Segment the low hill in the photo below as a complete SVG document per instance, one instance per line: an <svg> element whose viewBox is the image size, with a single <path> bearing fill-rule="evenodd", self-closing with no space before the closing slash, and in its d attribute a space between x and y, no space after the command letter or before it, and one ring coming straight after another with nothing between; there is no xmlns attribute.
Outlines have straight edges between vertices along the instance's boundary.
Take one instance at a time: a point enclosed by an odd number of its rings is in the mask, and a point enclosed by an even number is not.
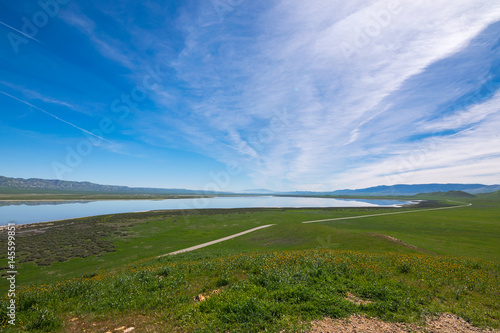
<svg viewBox="0 0 500 333"><path fill-rule="evenodd" d="M455 198L460 199L460 198L464 199L469 198L474 198L477 196L463 191L458 191L450 190L452 191L442 192L421 193L420 193L414 196L416 197L437 198Z"/></svg>
<svg viewBox="0 0 500 333"><path fill-rule="evenodd" d="M500 200L500 191L495 191L497 192L487 193L486 193L478 195L481 199L494 200Z"/></svg>

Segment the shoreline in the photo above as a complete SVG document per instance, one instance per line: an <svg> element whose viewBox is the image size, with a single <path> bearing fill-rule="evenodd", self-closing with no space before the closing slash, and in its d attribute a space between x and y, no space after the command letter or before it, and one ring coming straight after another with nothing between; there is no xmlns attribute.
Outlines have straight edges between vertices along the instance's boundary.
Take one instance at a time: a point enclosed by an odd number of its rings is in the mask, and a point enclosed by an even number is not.
<svg viewBox="0 0 500 333"><path fill-rule="evenodd" d="M246 209L254 210L267 209L333 209L343 209L347 208L358 209L393 209L410 208L410 206L417 205L423 200L419 200L419 202L411 201L415 204L409 204L385 206L368 206L352 207L348 206L342 207L253 207L219 208L201 208L179 209L157 209L141 211L136 211L117 213L111 213L70 218L36 222L20 223L14 222L7 222L7 224L0 225L0 231L3 231L8 225L8 223L14 223L17 228L27 228L36 225L69 221L79 219L97 217L111 215L134 214L154 212L176 212L184 210L190 211L197 210L218 210L225 211L229 210ZM76 201L74 200L62 200L65 201Z"/></svg>
<svg viewBox="0 0 500 333"><path fill-rule="evenodd" d="M0 203L3 202L67 202L80 202L85 201L83 202L102 201L120 201L143 200L152 200L156 201L176 199L189 199L208 198L212 198L216 196L205 196L193 197L187 196L185 197L168 197L162 198L158 197L148 198L91 198L62 199L0 199Z"/></svg>

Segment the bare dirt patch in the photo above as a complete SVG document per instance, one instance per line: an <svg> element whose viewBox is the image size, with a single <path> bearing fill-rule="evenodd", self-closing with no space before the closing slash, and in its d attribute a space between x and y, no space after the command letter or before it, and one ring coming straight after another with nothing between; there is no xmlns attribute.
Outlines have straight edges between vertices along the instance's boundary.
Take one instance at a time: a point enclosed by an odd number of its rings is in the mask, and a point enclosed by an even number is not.
<svg viewBox="0 0 500 333"><path fill-rule="evenodd" d="M418 247L404 242L398 239L397 238L382 234L375 233L371 233L368 235L384 239L385 240L397 245L402 246L409 249L415 250L421 252L432 254L437 254L428 250L424 249Z"/></svg>
<svg viewBox="0 0 500 333"><path fill-rule="evenodd" d="M474 327L464 320L455 315L446 313L434 319L428 319L425 326L419 326L414 324L400 323L387 323L375 318L368 318L358 315L354 315L346 319L333 319L327 318L312 322L313 328L309 333L363 333L367 332L396 333L405 333L409 332L422 333L499 333L500 330L482 329Z"/></svg>
<svg viewBox="0 0 500 333"><path fill-rule="evenodd" d="M179 332L177 329L169 327L164 330L165 324L161 322L161 319L157 317L130 314L127 317L115 318L103 321L94 321L90 318L82 318L76 317L68 319L65 323L63 328L63 332L76 332L99 333L108 333L153 332L160 332L164 331L173 332Z"/></svg>
<svg viewBox="0 0 500 333"><path fill-rule="evenodd" d="M348 292L346 297L345 299L349 301L358 305L362 305L373 303L372 301L364 300L356 296L349 292Z"/></svg>

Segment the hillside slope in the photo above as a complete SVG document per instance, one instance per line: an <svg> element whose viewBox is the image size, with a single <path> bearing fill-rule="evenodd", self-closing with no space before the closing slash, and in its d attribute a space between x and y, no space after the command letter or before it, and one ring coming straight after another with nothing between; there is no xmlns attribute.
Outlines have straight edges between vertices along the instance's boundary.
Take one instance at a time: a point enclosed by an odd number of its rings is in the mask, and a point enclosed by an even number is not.
<svg viewBox="0 0 500 333"><path fill-rule="evenodd" d="M442 192L420 193L414 196L417 198L422 197L436 199L465 199L476 198L477 196L466 192L460 191L456 191L450 190L452 191Z"/></svg>
<svg viewBox="0 0 500 333"><path fill-rule="evenodd" d="M15 178L0 176L0 188L9 189L17 189L34 190L38 191L42 190L55 191L93 192L106 193L133 194L199 194L203 191L198 191L183 189L144 188L135 188L124 186L106 185L102 185L89 182L84 182L57 180L42 179L36 178L25 179L21 178Z"/></svg>

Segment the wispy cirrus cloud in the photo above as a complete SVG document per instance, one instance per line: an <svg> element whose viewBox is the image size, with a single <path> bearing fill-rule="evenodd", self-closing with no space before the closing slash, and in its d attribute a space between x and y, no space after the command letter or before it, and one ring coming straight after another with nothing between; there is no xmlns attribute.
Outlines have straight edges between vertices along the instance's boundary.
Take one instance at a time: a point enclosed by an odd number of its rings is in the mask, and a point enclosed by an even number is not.
<svg viewBox="0 0 500 333"><path fill-rule="evenodd" d="M458 111L431 122L424 123L417 127L423 132L439 132L453 130L457 130L470 127L483 122L488 119L489 116L494 114L500 112L500 94L498 91L492 98L483 103L474 105L470 108Z"/></svg>
<svg viewBox="0 0 500 333"><path fill-rule="evenodd" d="M45 95L39 92L10 83L4 81L0 81L0 85L7 87L21 93L29 99L36 99L41 101L45 103L53 104L67 107L76 110L76 107L70 103L66 101L51 97Z"/></svg>
<svg viewBox="0 0 500 333"><path fill-rule="evenodd" d="M29 35L1 21L0 20L0 24L19 34L25 37L35 41L41 44L43 44L42 42L32 36Z"/></svg>
<svg viewBox="0 0 500 333"><path fill-rule="evenodd" d="M86 35L100 53L105 57L129 69L137 68L133 62L133 54L127 51L127 46L115 38L113 38L108 34L102 31L91 18L86 15L76 6L71 6L70 8L62 10L60 15L64 22L77 29L82 33Z"/></svg>
<svg viewBox="0 0 500 333"><path fill-rule="evenodd" d="M110 141L88 130L84 129L77 125L71 122L61 118L46 110L39 107L19 98L2 91L0 91L0 94L2 94L10 98L26 105L32 108L42 112L59 121L79 130L87 135L95 137L99 139L100 140L105 141L112 144Z"/></svg>
<svg viewBox="0 0 500 333"><path fill-rule="evenodd" d="M224 20L223 24L208 27L186 26L186 46L174 64L179 76L195 93L189 103L191 112L183 119L200 133L201 141L193 141L194 145L215 158L238 158L252 171L257 185L281 188L330 189L359 184L356 171L350 178L346 170L376 169L381 165L388 165L362 181L373 183L387 183L390 179L382 175L398 169L398 157L409 153L425 139L409 139L425 130L432 133L461 115L452 115L434 123L433 118L440 114L441 103L450 102L479 87L463 84L474 74L466 69L457 72L463 76L455 82L443 82L442 78L430 76L434 63L444 62L441 75L456 73L458 69L448 59L464 51L472 40L500 18L500 6L487 1L460 1L451 6L445 1L426 1L416 3L377 1L368 6L363 2L318 2L308 3L289 1L267 7L255 20L240 21L246 9L244 5ZM294 121L263 145L255 144L260 130L268 126L273 116L272 109L286 108ZM229 152L227 147L251 147L255 152L252 158ZM446 84L439 99L420 95L430 91L429 86L439 87ZM464 145L448 145L436 148L435 154L453 155L452 151ZM203 138L217 138L215 145L204 145ZM447 173L443 163L442 173L449 181L453 181L453 173ZM420 178L405 177L408 182L419 182ZM434 168L433 163L427 162L421 168ZM482 135L478 134L468 139L479 141ZM353 51L346 53L345 45L352 45ZM464 112L470 115L478 112L472 109ZM492 70L486 63L482 71ZM457 137L450 137L451 142L458 142ZM364 44L357 43L360 38L365 38ZM496 42L491 36L487 43ZM203 95L195 95L199 88ZM470 159L480 158L476 153Z"/></svg>
<svg viewBox="0 0 500 333"><path fill-rule="evenodd" d="M132 71L129 84L140 84L142 65L160 65L164 81L149 93L147 99L127 122L127 134L148 145L180 149L203 154L221 162L237 161L253 179L255 186L278 189L325 190L395 183L479 181L487 183L495 182L499 175L492 167L498 160L497 135L494 128L498 125L498 85L494 84L500 76L498 39L500 15L500 5L491 1L461 0L451 4L446 0L402 1L286 1L241 1L218 12L211 2L187 3L167 10L154 1L145 3L145 17L121 18L127 3L107 4L103 12L113 23L104 30L101 22L85 10L72 6L61 13L63 20L86 37L102 56Z"/></svg>

